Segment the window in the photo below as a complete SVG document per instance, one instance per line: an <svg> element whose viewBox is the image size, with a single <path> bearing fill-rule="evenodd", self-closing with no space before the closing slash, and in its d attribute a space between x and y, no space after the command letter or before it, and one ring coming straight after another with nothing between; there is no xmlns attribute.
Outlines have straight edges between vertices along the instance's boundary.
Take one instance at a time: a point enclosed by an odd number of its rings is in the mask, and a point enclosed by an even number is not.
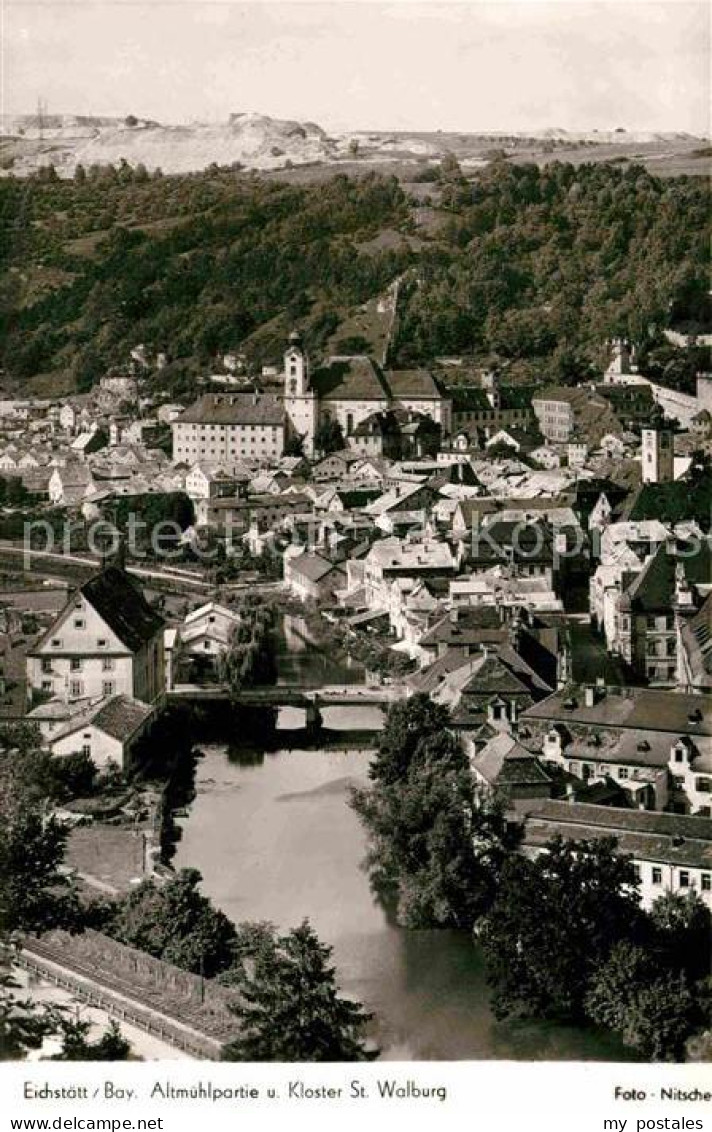
<svg viewBox="0 0 712 1132"><path fill-rule="evenodd" d="M690 886L690 879L689 872L685 871L681 871L679 874L679 886L682 888L686 888Z"/></svg>
<svg viewBox="0 0 712 1132"><path fill-rule="evenodd" d="M41 662L41 669L43 673L50 673L53 671L51 659L43 658Z"/></svg>
<svg viewBox="0 0 712 1132"><path fill-rule="evenodd" d="M82 667L82 658L71 658L70 663L70 671L81 671Z"/></svg>
<svg viewBox="0 0 712 1132"><path fill-rule="evenodd" d="M707 892L712 891L712 874L708 873L701 873L701 890Z"/></svg>
<svg viewBox="0 0 712 1132"><path fill-rule="evenodd" d="M83 682L79 680L71 680L70 683L70 696L75 697L81 697L83 694Z"/></svg>
<svg viewBox="0 0 712 1132"><path fill-rule="evenodd" d="M102 659L102 671L112 671L114 668L114 659L111 657L106 657Z"/></svg>
<svg viewBox="0 0 712 1132"><path fill-rule="evenodd" d="M662 884L662 869L659 867L652 867L652 885L658 886Z"/></svg>
<svg viewBox="0 0 712 1132"><path fill-rule="evenodd" d="M75 618L73 622L73 627L80 630L84 629L86 624L84 618Z"/></svg>
<svg viewBox="0 0 712 1132"><path fill-rule="evenodd" d="M60 648L62 643L60 638L56 638L51 640L51 646L54 648Z"/></svg>
<svg viewBox="0 0 712 1132"><path fill-rule="evenodd" d="M103 638L99 638L98 640L97 638L97 647L99 648L103 648L107 646L107 640Z"/></svg>
<svg viewBox="0 0 712 1132"><path fill-rule="evenodd" d="M52 691L52 680L43 680L41 686L43 691Z"/></svg>
<svg viewBox="0 0 712 1132"><path fill-rule="evenodd" d="M712 779L708 778L697 778L695 785L698 792L708 793L712 792Z"/></svg>
<svg viewBox="0 0 712 1132"><path fill-rule="evenodd" d="M82 745L81 749L81 753L86 756L91 756L91 743L85 741Z"/></svg>
<svg viewBox="0 0 712 1132"><path fill-rule="evenodd" d="M624 780L629 777L629 769L626 767L620 767L618 771L618 775L619 779Z"/></svg>
<svg viewBox="0 0 712 1132"><path fill-rule="evenodd" d="M115 690L115 685L113 681L104 681L102 687L104 697L105 696L109 696L114 694Z"/></svg>

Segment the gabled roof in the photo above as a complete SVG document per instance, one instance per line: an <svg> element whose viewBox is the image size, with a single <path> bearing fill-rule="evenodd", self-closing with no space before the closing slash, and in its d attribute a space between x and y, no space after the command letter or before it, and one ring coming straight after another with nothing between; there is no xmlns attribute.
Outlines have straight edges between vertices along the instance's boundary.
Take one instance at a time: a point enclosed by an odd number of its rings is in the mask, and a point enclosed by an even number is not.
<svg viewBox="0 0 712 1132"><path fill-rule="evenodd" d="M493 738L473 760L473 766L487 781L490 785L502 787L527 786L532 785L537 786L550 783L552 779L534 755L524 747L509 733L501 733Z"/></svg>
<svg viewBox="0 0 712 1132"><path fill-rule="evenodd" d="M633 609L642 611L669 610L675 591L675 577L677 565L681 564L684 571L686 581L691 585L710 585L712 581L712 554L709 540L702 540L697 554L677 557L669 552L665 543L661 543L657 550L634 580L628 590L628 595Z"/></svg>
<svg viewBox="0 0 712 1132"><path fill-rule="evenodd" d="M321 556L321 555L306 552L290 559L289 569L292 574L297 573L301 575L307 580L313 583L318 583L335 570L345 577L345 572L343 566Z"/></svg>
<svg viewBox="0 0 712 1132"><path fill-rule="evenodd" d="M456 647L487 641L506 640L507 630L495 605L482 605L480 606L467 606L447 612L421 639L420 645L425 647L443 644Z"/></svg>
<svg viewBox="0 0 712 1132"><path fill-rule="evenodd" d="M149 606L139 587L124 570L114 566L109 566L88 580L79 591L85 599L97 612L126 647L135 652L164 629L164 618Z"/></svg>
<svg viewBox="0 0 712 1132"><path fill-rule="evenodd" d="M386 382L390 389L391 396L395 400L413 399L420 400L441 400L445 395L443 388L431 372L425 369L388 371L386 375Z"/></svg>
<svg viewBox="0 0 712 1132"><path fill-rule="evenodd" d="M115 739L125 743L153 713L153 707L124 695L117 695L92 706L80 714L74 716L51 736L52 743L87 726L93 726Z"/></svg>
<svg viewBox="0 0 712 1132"><path fill-rule="evenodd" d="M364 355L355 356L333 356L328 359L325 365L318 368L311 374L311 385L322 401L353 400L387 402L389 398L389 391L381 369L373 359Z"/></svg>
<svg viewBox="0 0 712 1132"><path fill-rule="evenodd" d="M210 601L189 612L184 619L184 624L191 624L206 616L215 615L220 615L236 622L240 622L241 618L236 611L216 602Z"/></svg>

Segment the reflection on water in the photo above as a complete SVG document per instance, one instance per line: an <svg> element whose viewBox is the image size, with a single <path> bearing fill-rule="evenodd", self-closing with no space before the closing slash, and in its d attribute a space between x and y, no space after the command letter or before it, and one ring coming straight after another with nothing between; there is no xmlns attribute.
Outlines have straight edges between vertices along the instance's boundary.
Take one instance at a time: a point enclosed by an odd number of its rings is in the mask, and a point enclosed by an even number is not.
<svg viewBox="0 0 712 1132"><path fill-rule="evenodd" d="M281 618L277 639L277 683L282 684L296 684L307 686L362 683L364 679L364 667L349 659L343 662L337 661L328 647L320 648L311 638L305 618L291 614L284 614Z"/></svg>
<svg viewBox="0 0 712 1132"><path fill-rule="evenodd" d="M203 873L203 889L234 920L269 920L286 930L308 916L321 938L334 946L334 958L343 990L363 1001L376 1015L374 1035L386 1059L624 1059L628 1057L612 1039L594 1032L552 1025L496 1023L489 1009L481 956L465 932L406 931L390 923L382 907L374 899L361 865L365 847L361 825L346 803L350 785L366 782L369 754L364 751L298 751L226 757L225 747L213 747L198 765L197 796L184 826L175 866L195 866ZM353 709L352 726L358 727L358 709Z"/></svg>

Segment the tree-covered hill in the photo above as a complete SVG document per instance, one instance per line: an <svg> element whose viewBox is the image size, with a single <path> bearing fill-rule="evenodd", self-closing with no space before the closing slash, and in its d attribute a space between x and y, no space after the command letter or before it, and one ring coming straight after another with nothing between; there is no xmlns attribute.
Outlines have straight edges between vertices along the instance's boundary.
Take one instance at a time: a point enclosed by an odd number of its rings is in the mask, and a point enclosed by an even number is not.
<svg viewBox="0 0 712 1132"><path fill-rule="evenodd" d="M8 178L0 181L0 364L19 387L32 388L36 375L53 375L62 388L88 388L110 365L122 364L138 342L173 359L162 379L168 388L189 390L195 374L208 371L224 352L245 349L255 365L272 359L287 329L299 322L314 353L337 340L340 324L405 272L394 358L402 364L428 362L443 354L468 354L475 360L498 357L526 380L575 380L600 360L601 343L618 334L653 343L662 328L676 322L701 323L706 318L710 188L701 178L659 179L640 166L548 164L545 168L495 161L467 180L454 160L442 162L434 195L441 222L426 233L418 229L418 204L395 178L369 174L358 179L339 176L320 184L288 184L218 167L186 176L149 175L144 169L80 169L73 181L60 181L49 170L23 181ZM418 233L418 241L373 240L385 232Z"/></svg>
<svg viewBox="0 0 712 1132"><path fill-rule="evenodd" d="M471 185L454 170L443 190L442 204L452 212L441 244L420 254L419 285L413 288L400 324L399 348L402 361L444 354L492 353L522 369L527 367L557 380L583 376L607 338L624 335L639 344L654 340L662 329L677 321L702 322L708 316L710 199L708 183L696 178L659 179L637 166L551 164L544 168L495 162Z"/></svg>
<svg viewBox="0 0 712 1132"><path fill-rule="evenodd" d="M339 176L318 189L272 184L256 178L215 171L183 177L137 178L98 172L77 182L42 179L0 182L2 233L2 364L11 376L22 379L53 371L68 372L80 388L89 386L110 364L125 362L130 348L141 342L198 366L207 366L216 354L238 348L247 336L278 315L311 326L317 340L337 327L339 313L379 292L404 268L407 252L358 253L355 245L386 227L399 226L408 220L407 200L395 180L372 176L354 181Z"/></svg>

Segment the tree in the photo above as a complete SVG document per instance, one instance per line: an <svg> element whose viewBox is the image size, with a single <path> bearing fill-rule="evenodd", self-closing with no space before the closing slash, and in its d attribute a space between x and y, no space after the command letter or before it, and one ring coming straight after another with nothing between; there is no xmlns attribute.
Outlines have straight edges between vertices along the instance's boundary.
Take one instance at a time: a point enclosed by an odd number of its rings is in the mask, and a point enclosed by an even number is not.
<svg viewBox="0 0 712 1132"><path fill-rule="evenodd" d="M343 450L345 443L342 429L340 423L329 414L324 414L316 430L315 437L315 448L325 456L333 452Z"/></svg>
<svg viewBox="0 0 712 1132"><path fill-rule="evenodd" d="M41 1011L36 1003L30 1000L18 998L14 992L19 989L19 985L8 972L0 973L0 1060L21 1060L30 1051L40 1048L44 1039L53 1029L52 1022L45 1011Z"/></svg>
<svg viewBox="0 0 712 1132"><path fill-rule="evenodd" d="M702 1022L702 1014L683 974L661 970L656 958L645 949L622 941L614 947L607 959L593 974L585 1001L586 1011L591 1019L618 1032L624 1043L636 1049L646 1060L675 1061L683 1059L685 1043Z"/></svg>
<svg viewBox="0 0 712 1132"><path fill-rule="evenodd" d="M304 455L304 437L301 435L291 435L285 444L283 455L292 457L294 456L301 457Z"/></svg>
<svg viewBox="0 0 712 1132"><path fill-rule="evenodd" d="M80 918L77 899L61 869L68 831L62 823L46 816L47 807L59 794L54 759L47 753L36 750L37 734L35 727L8 724L0 730L0 933L17 930L42 931L56 926L74 927Z"/></svg>
<svg viewBox="0 0 712 1132"><path fill-rule="evenodd" d="M514 854L505 862L496 899L483 925L481 939L486 962L488 980L493 989L493 1011L499 1019L508 1015L579 1020L584 1017L584 1000L591 975L607 959L614 945L623 941L636 941L643 929L636 877L630 859L617 853L615 839L572 842L555 837L534 861Z"/></svg>
<svg viewBox="0 0 712 1132"><path fill-rule="evenodd" d="M236 930L223 912L213 907L209 899L197 891L201 876L196 869L183 869L161 887L151 880L144 881L120 902L114 916L106 927L107 933L117 940L197 974L212 977L233 965Z"/></svg>
<svg viewBox="0 0 712 1132"><path fill-rule="evenodd" d="M396 703L389 709L382 732L379 737L377 753L369 768L369 777L374 781L386 784L402 778L406 775L413 760L417 758L427 740L443 734L451 721L448 710L424 694L417 694L407 699Z"/></svg>
<svg viewBox="0 0 712 1132"><path fill-rule="evenodd" d="M96 1043L89 1040L90 1022L84 1020L68 1018L57 1014L57 1027L62 1038L62 1051L50 1059L56 1061L89 1061L106 1062L125 1061L131 1058L131 1044L123 1036L117 1023L113 1019Z"/></svg>
<svg viewBox="0 0 712 1132"><path fill-rule="evenodd" d="M712 950L712 916L700 897L694 890L684 893L666 892L655 901L650 911L650 918L654 936L652 945L658 958L658 966L682 973L692 982L706 977L709 973Z"/></svg>
<svg viewBox="0 0 712 1132"><path fill-rule="evenodd" d="M360 1004L339 996L334 967L329 964L332 948L321 943L306 919L300 926L281 936L272 934L270 947L261 939L261 948L254 962L254 971L240 983L241 1003L234 1010L241 1027L240 1036L227 1045L223 1054L224 1060L235 1061L335 1062L372 1060L378 1052L366 1048L363 1032L371 1017Z"/></svg>
<svg viewBox="0 0 712 1132"><path fill-rule="evenodd" d="M71 890L68 880L59 870L64 857L68 829L55 819L43 820L41 813L24 810L12 818L0 831L0 930L7 932L17 930L40 933L54 927L73 928L80 922L81 916L76 894Z"/></svg>
<svg viewBox="0 0 712 1132"><path fill-rule="evenodd" d="M276 678L276 666L273 637L274 623L274 611L258 599L256 603L244 600L239 608L240 622L231 632L228 645L219 658L218 671L220 680L228 685L232 693L237 693L243 687L273 683Z"/></svg>
<svg viewBox="0 0 712 1132"><path fill-rule="evenodd" d="M469 930L489 908L495 896L499 875L510 844L501 800L476 786L461 742L449 729L449 712L423 695L391 707L370 772L372 787L352 792L352 805L360 815L368 834L367 864L375 890L395 902L397 921L411 927L456 927Z"/></svg>

